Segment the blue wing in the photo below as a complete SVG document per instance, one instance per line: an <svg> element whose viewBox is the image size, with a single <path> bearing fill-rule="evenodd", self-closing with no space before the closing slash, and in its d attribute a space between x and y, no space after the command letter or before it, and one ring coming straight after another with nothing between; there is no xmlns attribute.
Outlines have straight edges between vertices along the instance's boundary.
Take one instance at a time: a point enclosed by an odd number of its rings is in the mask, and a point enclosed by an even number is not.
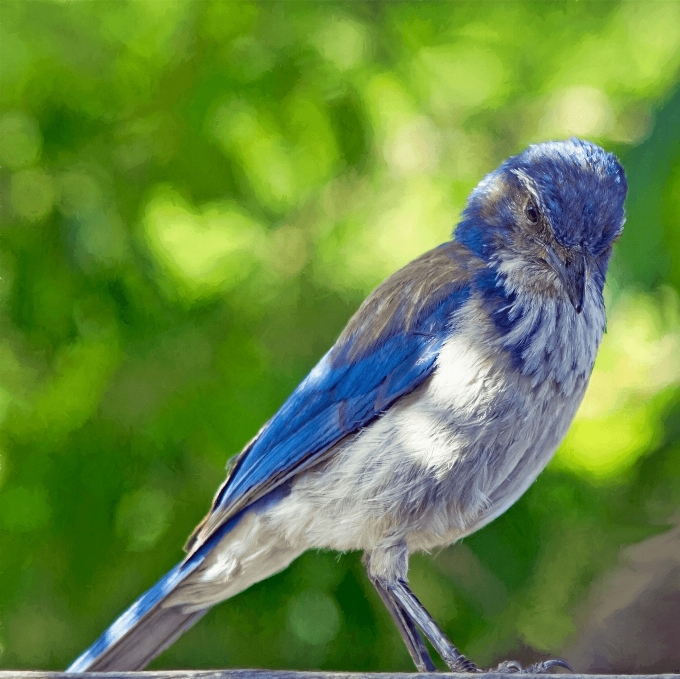
<svg viewBox="0 0 680 679"><path fill-rule="evenodd" d="M420 257L395 274L372 293L356 313L334 346L300 384L279 410L237 459L227 479L216 495L211 511L189 541L188 548L192 551L236 512L286 481L294 474L320 460L323 454L342 439L370 423L400 397L422 384L432 372L455 311L463 305L470 295L471 269L475 268L476 261L464 246L451 241Z"/></svg>

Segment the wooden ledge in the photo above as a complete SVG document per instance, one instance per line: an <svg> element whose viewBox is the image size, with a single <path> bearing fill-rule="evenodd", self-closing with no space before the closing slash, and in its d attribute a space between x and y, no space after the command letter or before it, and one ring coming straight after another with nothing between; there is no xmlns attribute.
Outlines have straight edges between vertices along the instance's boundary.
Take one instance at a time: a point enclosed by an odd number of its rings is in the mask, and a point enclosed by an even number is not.
<svg viewBox="0 0 680 679"><path fill-rule="evenodd" d="M0 670L0 679L414 679L418 673L369 673L293 671L230 669L228 670L170 670L131 672L120 671L116 672L91 672L72 674L54 671L24 671ZM567 674L561 675L572 679L680 679L680 674L660 674L623 675L619 674ZM488 672L474 675L474 679L495 679L506 678L519 679L517 674ZM471 674L436 673L437 679L471 679ZM522 674L522 679L536 678L544 679L548 676L558 675L536 675Z"/></svg>

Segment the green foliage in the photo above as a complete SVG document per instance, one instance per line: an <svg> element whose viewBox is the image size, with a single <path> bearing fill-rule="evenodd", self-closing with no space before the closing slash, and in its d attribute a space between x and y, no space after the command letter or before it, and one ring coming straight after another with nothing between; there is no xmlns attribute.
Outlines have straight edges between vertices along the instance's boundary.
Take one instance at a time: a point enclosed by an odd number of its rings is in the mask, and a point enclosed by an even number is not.
<svg viewBox="0 0 680 679"><path fill-rule="evenodd" d="M0 42L0 667L62 668L140 593L181 557L180 545L207 509L228 458L240 450L328 347L368 291L400 265L447 238L472 186L502 159L533 141L578 134L619 152L630 177L629 217L607 290L611 319L589 394L557 459L517 505L478 534L438 555L413 558L413 586L463 651L484 664L507 653L520 658L559 653L576 629L575 608L621 547L658 531L679 506L680 386L680 116L680 6L679 2L271 3L151 0L67 3L1 0ZM409 670L410 660L354 554L342 555L306 554L285 571L218 607L154 663L157 667L257 666L359 670Z"/></svg>

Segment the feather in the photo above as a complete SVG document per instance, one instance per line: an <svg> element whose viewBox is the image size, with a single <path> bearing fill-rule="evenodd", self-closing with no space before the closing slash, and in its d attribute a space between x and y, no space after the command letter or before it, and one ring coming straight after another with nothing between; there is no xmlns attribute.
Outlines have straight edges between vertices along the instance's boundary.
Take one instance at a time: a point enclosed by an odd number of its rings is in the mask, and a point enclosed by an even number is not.
<svg viewBox="0 0 680 679"><path fill-rule="evenodd" d="M242 514L237 514L224 524L194 553L172 569L122 613L104 633L66 669L67 673L75 672L117 670L135 670L143 668L204 615L208 609L186 612L180 607L165 607L165 603L178 586L186 580L203 562L214 546L237 525ZM266 502L264 497L260 502Z"/></svg>
<svg viewBox="0 0 680 679"><path fill-rule="evenodd" d="M389 278L370 295L350 321L334 346L308 375L259 434L240 455L215 497L212 509L189 541L190 554L232 515L301 471L325 459L323 455L341 440L365 427L399 398L419 386L432 372L452 316L469 298L472 271L481 264L464 245L449 242L419 257Z"/></svg>

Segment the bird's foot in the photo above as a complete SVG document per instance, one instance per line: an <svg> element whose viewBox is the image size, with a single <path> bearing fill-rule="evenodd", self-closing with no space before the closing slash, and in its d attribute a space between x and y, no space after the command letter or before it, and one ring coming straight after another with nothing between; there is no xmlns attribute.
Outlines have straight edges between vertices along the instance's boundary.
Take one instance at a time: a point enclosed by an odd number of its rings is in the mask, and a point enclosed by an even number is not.
<svg viewBox="0 0 680 679"><path fill-rule="evenodd" d="M510 660L502 662L495 668L489 670L490 672L528 674L549 674L551 669L555 667L562 667L573 673L573 669L566 661L559 659L551 659L538 662L523 668L519 662Z"/></svg>

